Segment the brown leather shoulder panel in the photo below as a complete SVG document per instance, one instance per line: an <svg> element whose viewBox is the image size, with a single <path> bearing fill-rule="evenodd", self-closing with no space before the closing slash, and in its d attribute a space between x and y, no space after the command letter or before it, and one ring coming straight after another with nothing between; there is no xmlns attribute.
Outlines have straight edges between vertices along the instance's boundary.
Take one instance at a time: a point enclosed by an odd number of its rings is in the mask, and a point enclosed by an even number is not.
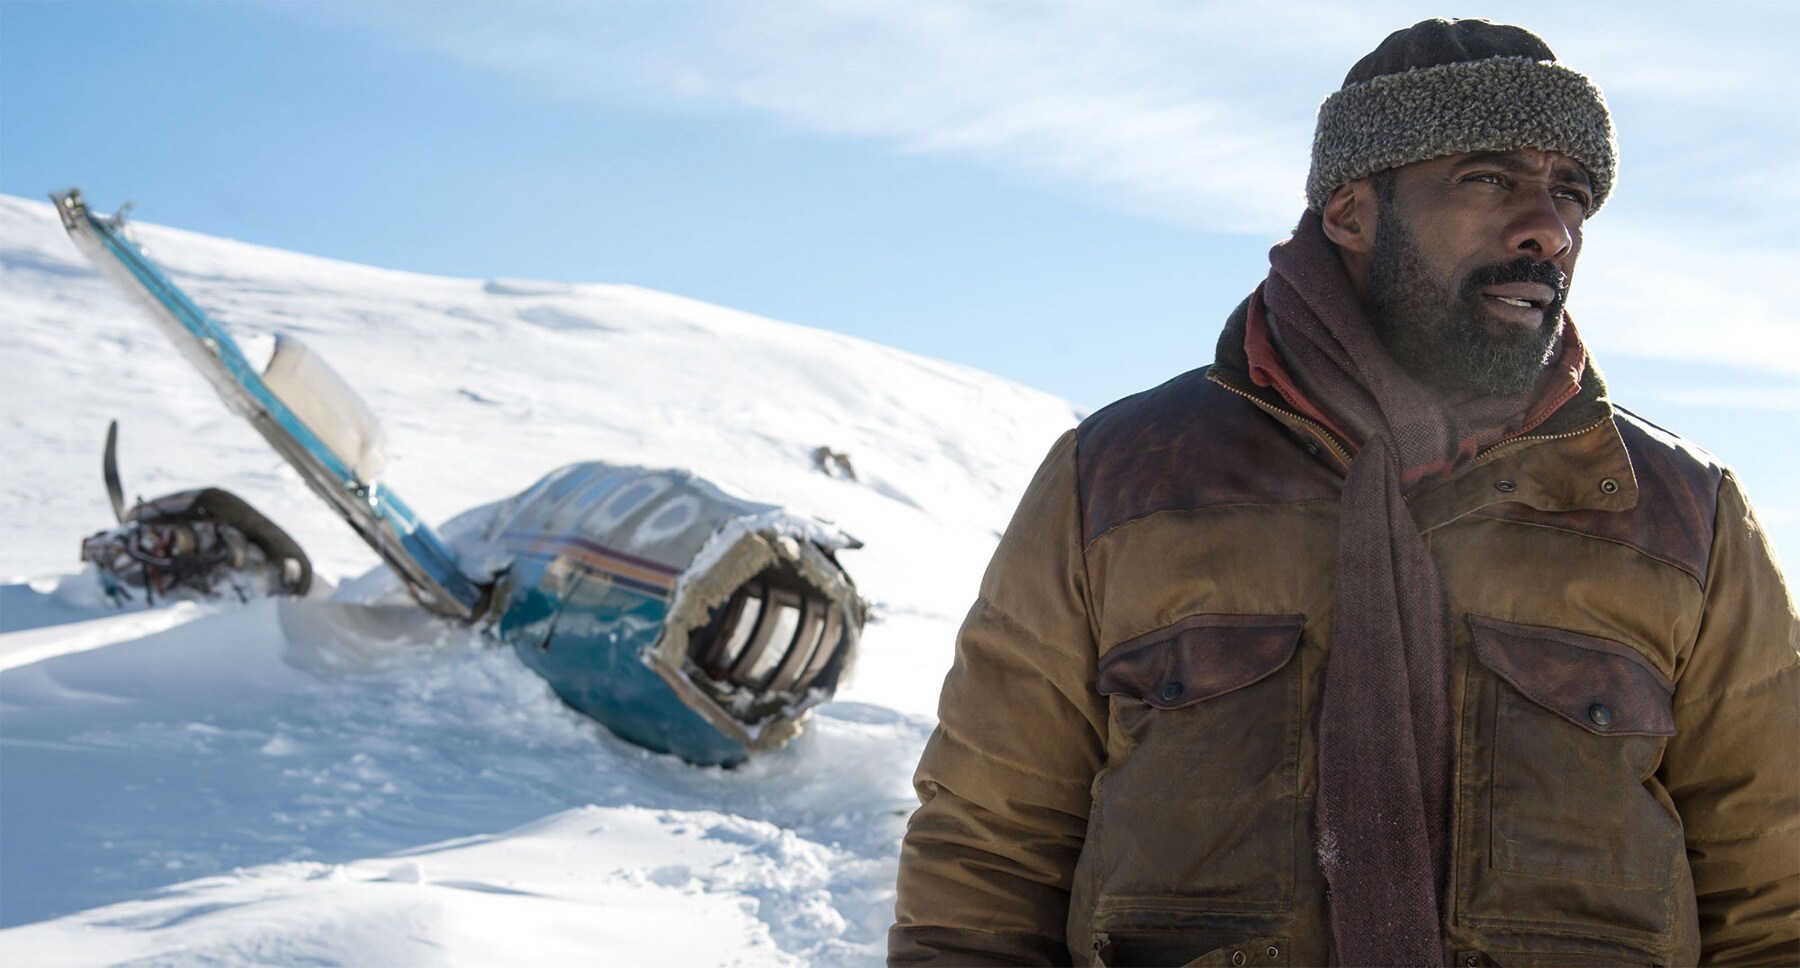
<svg viewBox="0 0 1800 968"><path fill-rule="evenodd" d="M1248 504L1276 505L1336 499L1341 481L1326 464L1311 456L1278 421L1247 400L1209 381L1204 368L1187 372L1158 387L1115 402L1085 419L1077 430L1077 461L1083 511L1084 545L1119 526L1159 512Z"/></svg>
<svg viewBox="0 0 1800 968"><path fill-rule="evenodd" d="M1617 542L1678 568L1704 585L1712 542L1718 490L1724 470L1714 457L1691 443L1628 412L1615 409L1615 423L1626 446L1638 486L1638 503L1629 510L1613 512L1593 510L1545 512L1516 503L1495 504L1477 512L1485 516L1559 529Z"/></svg>

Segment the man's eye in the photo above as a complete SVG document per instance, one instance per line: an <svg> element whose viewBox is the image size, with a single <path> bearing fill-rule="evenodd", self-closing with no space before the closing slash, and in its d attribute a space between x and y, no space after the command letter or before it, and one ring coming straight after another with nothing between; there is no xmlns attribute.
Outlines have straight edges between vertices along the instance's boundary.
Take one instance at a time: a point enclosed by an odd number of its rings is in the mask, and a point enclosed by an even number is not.
<svg viewBox="0 0 1800 968"><path fill-rule="evenodd" d="M1467 181L1479 181L1497 185L1503 185L1504 181L1503 176L1498 173L1490 172L1479 172L1468 175L1465 179Z"/></svg>
<svg viewBox="0 0 1800 968"><path fill-rule="evenodd" d="M1564 189L1555 193L1557 198L1573 202L1585 213L1591 208L1591 201L1586 193L1572 189Z"/></svg>

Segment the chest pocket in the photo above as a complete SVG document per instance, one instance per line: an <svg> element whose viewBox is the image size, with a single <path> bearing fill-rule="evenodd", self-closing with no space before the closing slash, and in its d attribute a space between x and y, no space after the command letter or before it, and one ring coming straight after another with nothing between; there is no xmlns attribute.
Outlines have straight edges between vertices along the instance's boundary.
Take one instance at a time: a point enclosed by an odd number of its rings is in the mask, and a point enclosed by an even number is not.
<svg viewBox="0 0 1800 968"><path fill-rule="evenodd" d="M1672 708L1673 684L1642 655L1621 643L1568 631L1469 616L1478 660L1499 677L1493 736L1490 865L1497 870L1637 888L1657 888L1667 883L1680 843L1680 824L1654 776L1666 737L1676 734Z"/></svg>
<svg viewBox="0 0 1800 968"><path fill-rule="evenodd" d="M1201 902L1185 906L1188 911L1249 912L1285 910L1293 895L1300 686L1294 656L1301 638L1303 615L1195 615L1112 648L1099 662L1097 690L1111 699L1115 745L1109 765L1096 781L1088 844L1099 851L1097 895L1127 905L1132 897L1174 897Z"/></svg>

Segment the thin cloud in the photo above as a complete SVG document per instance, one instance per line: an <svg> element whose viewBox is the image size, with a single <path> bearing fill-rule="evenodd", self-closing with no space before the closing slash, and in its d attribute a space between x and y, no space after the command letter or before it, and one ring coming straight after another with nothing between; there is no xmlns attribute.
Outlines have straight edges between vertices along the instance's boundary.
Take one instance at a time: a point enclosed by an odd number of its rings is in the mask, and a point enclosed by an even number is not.
<svg viewBox="0 0 1800 968"><path fill-rule="evenodd" d="M683 5L512 6L503 11L480 5L413 7L314 6L307 16L357 20L405 42L438 50L466 63L528 79L544 90L616 104L622 97L678 109L752 112L800 133L875 140L901 153L971 162L1052 188L1091 196L1097 188L1117 206L1198 227L1267 235L1289 225L1299 210L1314 109L1322 92L1337 84L1342 66L1314 57L1269 61L1244 38L1272 31L1287 51L1305 52L1341 44L1342 16L1313 17L1304 7L1277 18L1249 18L1234 8L1151 4L867 3L784 2Z"/></svg>
<svg viewBox="0 0 1800 968"><path fill-rule="evenodd" d="M1007 176L1205 231L1279 237L1298 215L1316 105L1341 82L1342 72L1390 30L1438 13L1429 4L905 3L786 2L653 5L301 5L308 16L354 22L563 96L615 103L625 99L673 110L748 112L807 135L873 140L900 153L982 165ZM1623 144L1619 193L1596 222L1576 294L1584 323L1608 345L1664 357L1732 358L1785 373L1800 372L1800 343L1791 316L1800 254L1788 223L1800 175L1800 132L1790 119L1800 75L1780 65L1798 30L1795 15L1771 5L1748 8L1766 28L1747 34L1739 17L1710 4L1573 5L1542 26L1563 58L1596 77L1609 92ZM1508 21L1516 7L1470 12Z"/></svg>

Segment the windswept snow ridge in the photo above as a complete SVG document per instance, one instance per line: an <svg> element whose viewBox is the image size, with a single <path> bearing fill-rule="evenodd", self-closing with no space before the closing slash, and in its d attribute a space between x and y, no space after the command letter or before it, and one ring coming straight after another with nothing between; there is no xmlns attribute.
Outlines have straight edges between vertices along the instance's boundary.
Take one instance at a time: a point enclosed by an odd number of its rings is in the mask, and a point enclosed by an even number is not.
<svg viewBox="0 0 1800 968"><path fill-rule="evenodd" d="M506 649L374 593L388 584L373 557L68 243L49 205L0 196L0 573L0 945L15 963L485 964L498 962L717 965L877 964L882 958L898 839L913 802L908 776L927 733L954 631L1013 503L1045 449L1079 415L1057 399L963 368L630 286L436 278L355 266L140 224L134 229L154 260L242 338L295 333L344 374L387 425L395 460L385 479L434 522L511 495L554 467L581 459L685 467L752 497L820 514L867 544L841 556L876 610L854 678L794 745L735 770L699 769L628 745L566 708ZM337 597L117 612L95 600L74 570L77 540L111 521L97 467L105 423L117 416L128 497L214 483L243 495L303 543ZM821 445L852 457L857 480L819 473L810 456Z"/></svg>

